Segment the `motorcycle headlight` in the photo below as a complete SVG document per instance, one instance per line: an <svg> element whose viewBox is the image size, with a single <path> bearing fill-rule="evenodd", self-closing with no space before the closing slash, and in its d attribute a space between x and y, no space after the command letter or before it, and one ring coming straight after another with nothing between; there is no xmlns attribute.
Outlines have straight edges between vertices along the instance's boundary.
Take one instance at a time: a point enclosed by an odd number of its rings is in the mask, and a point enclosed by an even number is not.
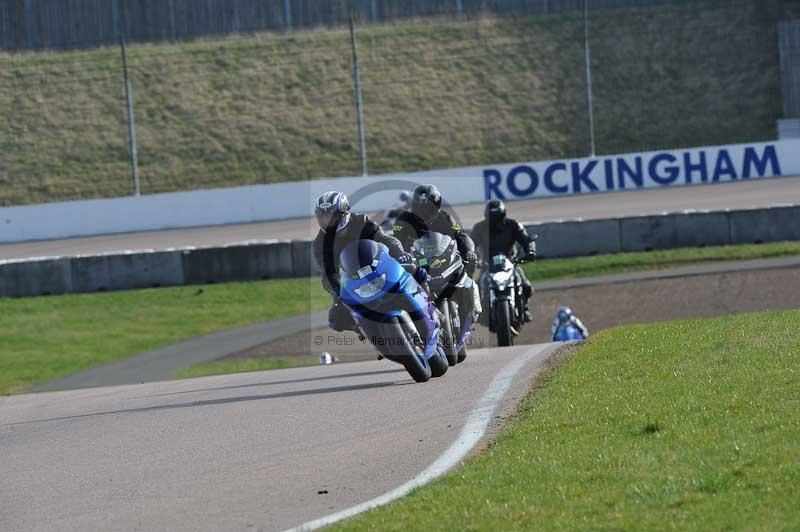
<svg viewBox="0 0 800 532"><path fill-rule="evenodd" d="M386 274L377 277L354 289L354 292L360 297L366 299L370 298L382 291L386 283Z"/></svg>
<svg viewBox="0 0 800 532"><path fill-rule="evenodd" d="M492 279L499 289L504 290L511 280L512 276L512 272L498 272L492 275Z"/></svg>

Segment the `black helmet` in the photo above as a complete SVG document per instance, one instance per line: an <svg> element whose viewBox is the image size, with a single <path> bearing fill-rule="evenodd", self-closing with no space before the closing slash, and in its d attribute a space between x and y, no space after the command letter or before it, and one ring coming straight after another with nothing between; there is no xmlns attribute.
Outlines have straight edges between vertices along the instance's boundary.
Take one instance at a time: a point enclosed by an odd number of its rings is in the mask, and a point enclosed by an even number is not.
<svg viewBox="0 0 800 532"><path fill-rule="evenodd" d="M496 228L502 226L506 219L506 208L504 203L500 200L490 200L485 207L485 218L489 223L491 227Z"/></svg>
<svg viewBox="0 0 800 532"><path fill-rule="evenodd" d="M411 212L415 214L425 222L429 222L439 213L442 202L441 194L436 186L430 185L421 185L416 188L413 195L411 203Z"/></svg>
<svg viewBox="0 0 800 532"><path fill-rule="evenodd" d="M316 202L315 213L321 229L325 230L332 226L336 226L338 231L345 228L350 218L350 207L348 199L345 194L335 191L330 191L321 195Z"/></svg>

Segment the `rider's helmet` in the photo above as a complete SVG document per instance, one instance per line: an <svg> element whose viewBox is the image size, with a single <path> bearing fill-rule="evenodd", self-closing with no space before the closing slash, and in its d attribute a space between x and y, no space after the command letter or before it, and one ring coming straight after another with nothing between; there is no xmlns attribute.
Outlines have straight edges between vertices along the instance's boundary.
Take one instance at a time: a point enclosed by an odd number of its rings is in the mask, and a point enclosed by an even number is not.
<svg viewBox="0 0 800 532"><path fill-rule="evenodd" d="M440 211L442 202L441 194L436 186L428 184L429 185L421 185L416 188L413 195L411 203L411 212L418 216L424 222L428 223L434 219Z"/></svg>
<svg viewBox="0 0 800 532"><path fill-rule="evenodd" d="M569 307L560 307L557 311L557 319L560 324L565 324L572 320L573 313Z"/></svg>
<svg viewBox="0 0 800 532"><path fill-rule="evenodd" d="M504 224L507 214L505 204L500 200L491 200L486 204L484 213L486 221L488 222L491 229L498 229Z"/></svg>
<svg viewBox="0 0 800 532"><path fill-rule="evenodd" d="M349 222L351 213L348 199L346 195L337 191L330 191L321 195L317 200L315 208L315 214L321 229L326 230L334 225L337 231L343 230Z"/></svg>

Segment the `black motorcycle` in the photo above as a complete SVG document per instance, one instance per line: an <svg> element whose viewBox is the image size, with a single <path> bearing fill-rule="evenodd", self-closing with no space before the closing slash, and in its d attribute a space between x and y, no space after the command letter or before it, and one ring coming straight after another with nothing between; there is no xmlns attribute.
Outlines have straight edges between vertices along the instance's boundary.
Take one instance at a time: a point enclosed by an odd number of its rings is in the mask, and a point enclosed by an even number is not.
<svg viewBox="0 0 800 532"><path fill-rule="evenodd" d="M442 316L442 342L448 362L451 366L463 361L467 356L467 344L471 334L475 316L475 288L473 279L468 275L466 267L459 253L456 241L449 236L435 232L428 232L413 243L412 251L418 262L419 266L427 270L429 287L435 306Z"/></svg>
<svg viewBox="0 0 800 532"><path fill-rule="evenodd" d="M518 259L513 260L504 254L499 254L492 257L489 262L483 265L479 281L483 298L484 309L488 312L488 326L491 332L496 333L499 346L513 346L514 337L519 335L524 319L524 304L523 287L515 272L515 265L527 261Z"/></svg>

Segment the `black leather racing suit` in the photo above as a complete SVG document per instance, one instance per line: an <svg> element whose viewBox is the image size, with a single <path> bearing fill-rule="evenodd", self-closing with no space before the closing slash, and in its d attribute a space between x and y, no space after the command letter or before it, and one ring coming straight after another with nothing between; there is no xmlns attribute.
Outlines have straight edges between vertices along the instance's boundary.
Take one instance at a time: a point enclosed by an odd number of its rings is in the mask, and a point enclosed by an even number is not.
<svg viewBox="0 0 800 532"><path fill-rule="evenodd" d="M535 257L536 251L535 241L527 232L523 225L515 220L506 218L498 227L491 227L489 221L485 220L478 222L473 228L471 236L483 261L488 261L496 255L501 254L511 258L515 256L514 244L519 244L525 254L530 257ZM533 293L533 287L522 269L518 264L515 268L515 274L522 287L522 292L524 308L528 310L528 301ZM488 296L485 292L485 282L481 282L481 290L485 309L488 304Z"/></svg>
<svg viewBox="0 0 800 532"><path fill-rule="evenodd" d="M355 330L355 322L350 312L339 299L339 256L344 247L356 240L372 240L386 245L391 256L396 259L400 259L405 253L399 240L387 234L374 222L367 215L351 213L349 223L338 232L335 227L328 229L328 237L326 246L326 231L319 231L313 243L313 253L322 275L323 287L333 296L333 305L329 312L329 323L332 328L339 331L346 330Z"/></svg>
<svg viewBox="0 0 800 532"><path fill-rule="evenodd" d="M468 262L470 257L475 255L475 245L473 241L463 230L459 223L446 211L440 210L438 214L427 223L411 211L404 211L397 219L393 227L393 233L406 250L410 250L414 242L427 232L435 232L450 236L456 241L459 252L464 261ZM469 264L468 269L470 276L474 270L475 264Z"/></svg>

